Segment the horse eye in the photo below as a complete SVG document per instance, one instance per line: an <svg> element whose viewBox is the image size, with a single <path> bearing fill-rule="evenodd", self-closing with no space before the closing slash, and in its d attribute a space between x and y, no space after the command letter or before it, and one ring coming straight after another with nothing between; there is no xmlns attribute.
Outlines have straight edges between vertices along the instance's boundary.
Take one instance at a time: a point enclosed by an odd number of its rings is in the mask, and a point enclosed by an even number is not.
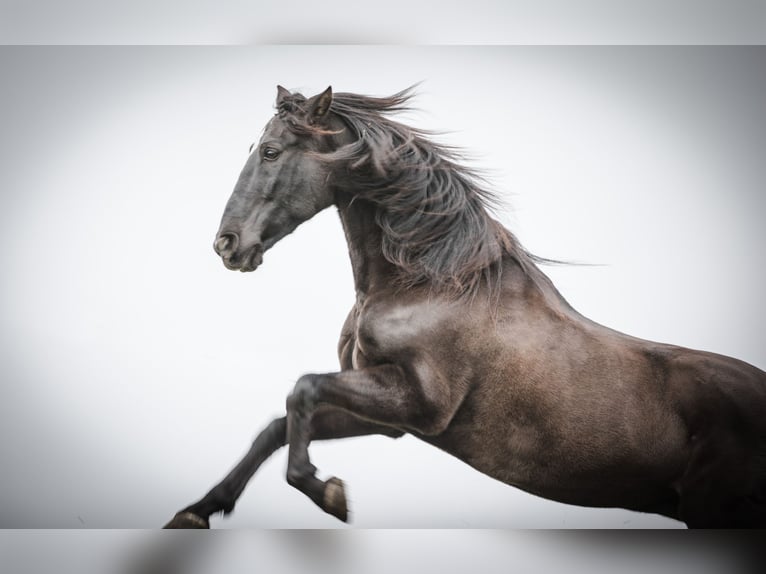
<svg viewBox="0 0 766 574"><path fill-rule="evenodd" d="M272 161L276 159L280 154L280 150L275 148L267 147L263 152L263 158L267 160Z"/></svg>

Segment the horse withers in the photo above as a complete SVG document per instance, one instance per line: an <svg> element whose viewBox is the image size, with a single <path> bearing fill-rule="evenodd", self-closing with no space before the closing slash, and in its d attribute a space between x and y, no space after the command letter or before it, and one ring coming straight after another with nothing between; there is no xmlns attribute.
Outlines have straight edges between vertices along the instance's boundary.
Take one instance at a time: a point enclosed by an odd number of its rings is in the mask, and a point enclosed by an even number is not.
<svg viewBox="0 0 766 574"><path fill-rule="evenodd" d="M766 373L730 357L637 339L597 324L572 309L537 265L543 261L525 250L514 235L491 217L489 209L495 199L476 174L464 166L458 151L433 142L428 132L403 125L389 116L408 107L411 89L383 99L328 90L309 98L278 86L277 111L249 156L224 212L213 247L229 270L255 271L269 248L318 212L335 204L346 235L357 297L343 327L339 344L340 372L301 376L286 401L286 415L269 423L237 466L199 501L178 512L167 527L208 527L211 514L228 513L261 463L281 446L288 445L287 481L341 521L349 517L342 480L318 480L307 449L311 441L374 434L396 437L407 432L452 454L487 475L541 497L572 504L656 513L685 522L690 527L766 527Z"/></svg>

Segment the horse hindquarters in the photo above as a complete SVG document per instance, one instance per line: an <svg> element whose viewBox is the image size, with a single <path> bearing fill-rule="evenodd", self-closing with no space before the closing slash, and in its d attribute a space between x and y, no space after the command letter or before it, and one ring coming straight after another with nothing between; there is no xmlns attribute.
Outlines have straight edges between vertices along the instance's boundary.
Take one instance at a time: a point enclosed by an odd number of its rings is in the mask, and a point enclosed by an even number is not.
<svg viewBox="0 0 766 574"><path fill-rule="evenodd" d="M688 351L675 361L677 367L672 378L676 402L687 425L689 454L686 470L677 483L680 517L689 527L724 528L766 527L766 373L741 361L727 357L695 351Z"/></svg>

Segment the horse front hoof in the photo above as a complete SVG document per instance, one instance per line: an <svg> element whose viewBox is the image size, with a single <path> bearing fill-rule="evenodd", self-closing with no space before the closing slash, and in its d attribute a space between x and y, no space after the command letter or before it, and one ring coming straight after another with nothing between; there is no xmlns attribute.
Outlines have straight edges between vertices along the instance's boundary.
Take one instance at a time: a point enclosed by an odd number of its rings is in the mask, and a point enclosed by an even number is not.
<svg viewBox="0 0 766 574"><path fill-rule="evenodd" d="M187 511L183 511L176 514L163 528L166 529L210 529L209 520Z"/></svg>
<svg viewBox="0 0 766 574"><path fill-rule="evenodd" d="M335 477L333 477L326 481L323 500L325 511L344 522L348 522L348 510L343 481Z"/></svg>

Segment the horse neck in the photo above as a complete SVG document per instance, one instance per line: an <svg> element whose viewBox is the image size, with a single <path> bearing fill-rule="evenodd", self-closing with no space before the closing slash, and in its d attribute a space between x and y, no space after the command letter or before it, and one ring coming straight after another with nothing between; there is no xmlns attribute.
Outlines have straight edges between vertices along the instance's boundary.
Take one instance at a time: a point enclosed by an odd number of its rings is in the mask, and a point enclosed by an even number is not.
<svg viewBox="0 0 766 574"><path fill-rule="evenodd" d="M368 201L357 197L353 197L340 193L336 200L339 214L347 241L356 291L358 295L363 297L377 287L383 287L389 284L396 271L393 265L384 258L382 251L382 232L375 220L375 207Z"/></svg>
<svg viewBox="0 0 766 574"><path fill-rule="evenodd" d="M374 290L389 288L397 272L395 266L383 257L382 246L382 232L375 218L375 206L368 201L361 198L340 194L335 198L347 242L357 297L363 299ZM530 307L542 305L558 313L578 315L560 294L548 277L537 267L532 259L522 253L521 257L505 255L499 263L502 267L504 305L513 304Z"/></svg>

